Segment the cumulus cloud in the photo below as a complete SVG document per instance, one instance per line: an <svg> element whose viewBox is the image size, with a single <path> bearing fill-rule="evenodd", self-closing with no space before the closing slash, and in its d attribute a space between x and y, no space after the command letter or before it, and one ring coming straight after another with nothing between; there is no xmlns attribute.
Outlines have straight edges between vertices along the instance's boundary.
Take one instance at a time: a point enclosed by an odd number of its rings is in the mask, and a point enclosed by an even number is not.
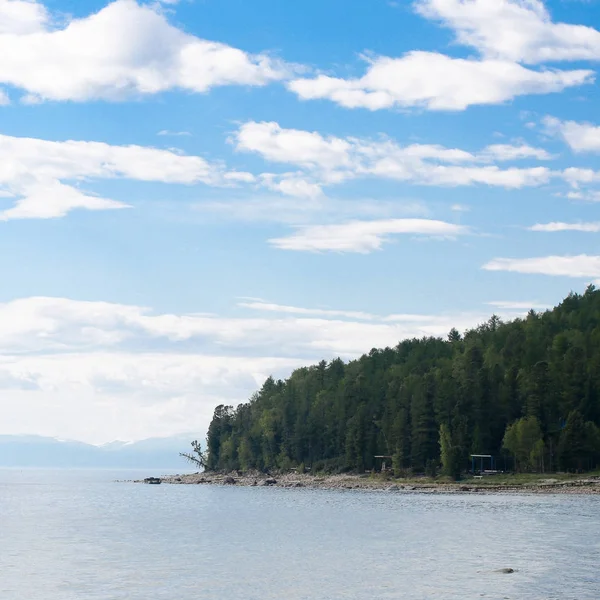
<svg viewBox="0 0 600 600"><path fill-rule="evenodd" d="M600 191L596 190L587 190L583 191L576 189L568 192L565 195L568 199L573 200L585 201L596 202L600 202Z"/></svg>
<svg viewBox="0 0 600 600"><path fill-rule="evenodd" d="M356 221L340 224L307 226L300 228L297 233L285 237L268 240L271 244L280 249L289 250L318 252L326 251L368 253L380 249L384 243L389 242L392 235L405 234L442 238L452 238L469 233L467 227L436 220L424 219L388 219L386 220Z"/></svg>
<svg viewBox="0 0 600 600"><path fill-rule="evenodd" d="M490 271L505 271L529 274L539 274L580 278L600 278L600 256L582 254L571 256L550 256L518 259L508 258L496 258L483 265L483 269Z"/></svg>
<svg viewBox="0 0 600 600"><path fill-rule="evenodd" d="M532 64L555 61L600 60L600 32L592 27L562 23L554 23L542 0L415 0L416 11L427 18L435 20L454 30L459 43L476 48L486 58L501 59Z"/></svg>
<svg viewBox="0 0 600 600"><path fill-rule="evenodd" d="M270 161L293 165L303 170L304 177L297 173L263 176L271 189L275 189L273 183L278 184L277 189L285 193L316 197L321 193L322 186L335 184L359 177L378 177L428 185L451 186L481 184L511 188L543 185L553 176L549 168L536 166L525 168L512 167L502 168L490 163L497 161L515 161L523 159L546 160L551 157L545 150L525 145L491 145L476 153L434 144L413 144L402 146L389 139L374 140L325 136L317 132L283 128L276 122L246 122L230 138L238 151L257 153ZM291 186L288 192L284 185L285 181Z"/></svg>
<svg viewBox="0 0 600 600"><path fill-rule="evenodd" d="M220 165L210 163L200 157L183 155L170 151L133 145L127 146L115 146L99 142L79 141L56 142L31 138L22 138L0 135L0 188L16 198L16 205L0 213L0 220L23 218L53 218L63 216L72 209L105 210L126 207L124 203L110 199L98 197L80 190L77 184L95 179L120 178L142 181L187 184L203 183L209 185L229 185L252 178L251 174L228 172Z"/></svg>
<svg viewBox="0 0 600 600"><path fill-rule="evenodd" d="M488 315L479 312L443 315L403 314L380 317L359 311L313 309L251 301L246 309L261 312L261 318L229 318L204 314L161 314L140 306L100 302L83 302L64 298L32 297L0 304L0 388L4 402L0 403L0 419L6 433L36 433L102 443L116 438L128 440L206 430L216 404L236 404L247 400L269 375L285 378L294 368L338 356L351 359L374 347L394 346L403 338L446 334L453 325L463 330L484 321Z"/></svg>
<svg viewBox="0 0 600 600"><path fill-rule="evenodd" d="M365 108L371 110L414 107L440 111L461 111L473 105L486 105L501 104L521 95L559 92L570 87L593 83L595 72L588 70L573 70L569 71L550 69L540 71L532 70L510 61L501 59L487 59L483 60L454 58L436 52L412 51L400 58L393 58L384 56L372 58L365 74L361 78L347 79L323 75L312 78L298 78L288 82L288 88L304 100L328 99L346 108Z"/></svg>
<svg viewBox="0 0 600 600"><path fill-rule="evenodd" d="M36 33L43 31L47 26L49 22L49 16L45 7L34 0L0 0L0 34L24 35Z"/></svg>
<svg viewBox="0 0 600 600"><path fill-rule="evenodd" d="M548 116L544 118L543 123L547 134L562 138L569 146L573 150L580 153L585 152L600 152L600 126L589 123L581 123L573 121L562 121L554 117Z"/></svg>
<svg viewBox="0 0 600 600"><path fill-rule="evenodd" d="M27 98L39 100L80 101L95 99L118 100L134 95L146 95L176 89L202 93L216 86L231 85L260 86L287 76L289 67L265 54L253 55L227 45L194 37L170 25L162 13L151 6L138 4L135 0L116 0L96 13L84 18L71 20L62 28L49 27L47 11L38 3L19 0L0 0L0 82L24 90Z"/></svg>
<svg viewBox="0 0 600 600"><path fill-rule="evenodd" d="M571 167L564 170L562 173L563 178L574 188L578 188L580 184L592 184L600 182L600 172L587 168Z"/></svg>

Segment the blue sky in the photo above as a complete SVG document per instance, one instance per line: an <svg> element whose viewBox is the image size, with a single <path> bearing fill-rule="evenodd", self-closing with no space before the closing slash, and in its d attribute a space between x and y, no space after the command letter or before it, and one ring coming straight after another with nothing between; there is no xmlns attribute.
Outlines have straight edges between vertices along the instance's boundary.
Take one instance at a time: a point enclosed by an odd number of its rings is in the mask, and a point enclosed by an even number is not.
<svg viewBox="0 0 600 600"><path fill-rule="evenodd" d="M0 288L0 433L38 433L95 442L204 431L215 404L243 402L269 373L285 377L294 367L339 355L349 359L375 346L393 345L406 336L444 335L453 325L466 330L495 312L508 319L555 304L570 291L599 280L600 123L597 70L600 59L600 1L466 0L363 1L185 0L167 2L66 0L0 0L0 274L5 284Z"/></svg>

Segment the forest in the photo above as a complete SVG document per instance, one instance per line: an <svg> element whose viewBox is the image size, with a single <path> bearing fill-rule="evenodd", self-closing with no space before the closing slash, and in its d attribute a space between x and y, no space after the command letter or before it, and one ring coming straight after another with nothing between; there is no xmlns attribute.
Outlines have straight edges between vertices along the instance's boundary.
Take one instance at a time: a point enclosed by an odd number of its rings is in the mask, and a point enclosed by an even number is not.
<svg viewBox="0 0 600 600"><path fill-rule="evenodd" d="M261 389L239 407L217 406L207 434L206 465L207 470L309 470L313 472L361 472L379 468L377 456L387 456L396 476L443 474L456 479L471 467L470 454L494 455L497 469L523 472L590 471L600 465L600 291L590 284L584 294L571 293L556 308L543 312L530 311L526 317L504 322L496 316L463 334L452 328L446 339L430 337L400 341L394 348L375 349L348 364L338 359L295 370L287 380L267 379Z"/></svg>

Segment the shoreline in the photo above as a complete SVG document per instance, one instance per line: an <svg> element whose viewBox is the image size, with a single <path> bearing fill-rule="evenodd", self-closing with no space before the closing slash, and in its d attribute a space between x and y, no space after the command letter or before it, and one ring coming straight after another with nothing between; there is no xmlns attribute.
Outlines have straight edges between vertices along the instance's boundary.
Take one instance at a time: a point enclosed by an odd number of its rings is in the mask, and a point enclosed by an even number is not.
<svg viewBox="0 0 600 600"><path fill-rule="evenodd" d="M296 488L335 490L379 491L405 493L450 494L482 493L571 494L580 494L591 495L600 494L600 475L584 476L540 476L538 480L525 482L494 481L494 476L475 481L471 479L460 482L445 482L428 479L399 479L371 474L316 475L292 473L284 473L269 475L255 472L245 473L234 472L229 474L219 473L200 473L164 476L151 481L147 480L139 480L135 483L163 483L173 485L219 485L224 486Z"/></svg>

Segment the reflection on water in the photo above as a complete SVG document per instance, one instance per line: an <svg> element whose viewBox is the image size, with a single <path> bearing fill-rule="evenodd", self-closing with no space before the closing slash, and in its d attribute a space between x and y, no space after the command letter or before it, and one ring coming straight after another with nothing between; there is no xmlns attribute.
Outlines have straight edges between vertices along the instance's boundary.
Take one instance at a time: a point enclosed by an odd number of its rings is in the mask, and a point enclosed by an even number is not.
<svg viewBox="0 0 600 600"><path fill-rule="evenodd" d="M597 600L600 596L600 542L599 497L571 496L464 495L433 496L375 492L188 486L148 486L113 482L113 480L148 475L137 473L0 470L0 599L5 600L194 600L198 599L241 600L295 599L316 600L442 599ZM506 566L519 570L511 575L493 572Z"/></svg>

